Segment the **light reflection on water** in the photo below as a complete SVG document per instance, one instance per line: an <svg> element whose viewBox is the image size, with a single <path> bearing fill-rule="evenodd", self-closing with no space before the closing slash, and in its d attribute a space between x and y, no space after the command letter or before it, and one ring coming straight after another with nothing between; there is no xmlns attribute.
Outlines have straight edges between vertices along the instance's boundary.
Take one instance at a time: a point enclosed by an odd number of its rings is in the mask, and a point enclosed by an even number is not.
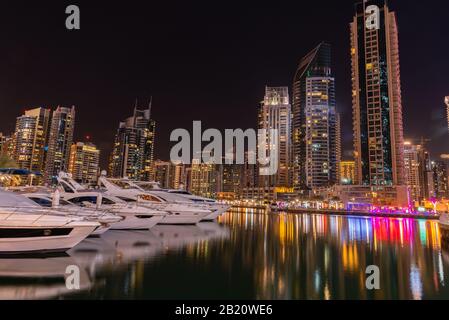
<svg viewBox="0 0 449 320"><path fill-rule="evenodd" d="M437 221L383 218L370 218L317 215L293 215L285 214L273 215L247 210L237 213L230 213L221 218L219 223L202 224L198 226L158 226L150 232L108 232L100 239L89 239L70 251L68 257L39 260L22 259L8 260L8 266L0 262L0 298L37 298L130 299L333 299L449 299L449 251L443 248ZM81 293L68 295L62 280L59 291L42 281L24 286L22 279L7 277L15 269L26 268L30 274L36 265L41 266L39 277L43 280L42 272L61 274L62 265L74 262L89 276L84 276L84 287ZM381 271L381 291L367 291L365 287L366 276L365 271L368 265L378 265Z"/></svg>

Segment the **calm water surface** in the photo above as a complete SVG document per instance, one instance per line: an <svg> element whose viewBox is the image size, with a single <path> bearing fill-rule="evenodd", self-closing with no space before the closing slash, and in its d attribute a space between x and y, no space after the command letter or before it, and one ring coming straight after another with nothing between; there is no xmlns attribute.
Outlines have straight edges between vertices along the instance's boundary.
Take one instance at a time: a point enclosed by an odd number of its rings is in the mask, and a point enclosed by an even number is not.
<svg viewBox="0 0 449 320"><path fill-rule="evenodd" d="M88 239L72 250L65 256L40 259L26 258L0 259L0 299L43 298L80 299L449 299L449 249L445 249L440 238L438 222L406 219L347 217L319 215L271 215L247 211L239 213L229 213L217 223L208 223L197 226L158 226L151 231L143 232L114 231L106 233L101 239ZM67 290L64 281L64 274L68 265L81 266L81 292L74 295ZM381 291L370 292L365 289L365 270L368 265L378 265L381 271Z"/></svg>

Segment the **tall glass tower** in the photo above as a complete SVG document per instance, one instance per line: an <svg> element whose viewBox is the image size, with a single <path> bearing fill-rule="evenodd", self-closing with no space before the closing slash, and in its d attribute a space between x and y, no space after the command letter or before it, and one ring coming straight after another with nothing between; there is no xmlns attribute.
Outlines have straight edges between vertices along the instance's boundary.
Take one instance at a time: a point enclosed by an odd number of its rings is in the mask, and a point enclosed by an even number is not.
<svg viewBox="0 0 449 320"><path fill-rule="evenodd" d="M352 60L354 146L356 165L356 183L360 185L375 186L382 186L405 185L404 166L404 150L402 106L397 23L395 13L389 11L387 0L368 0L356 4L356 13L350 26L351 32L351 52Z"/></svg>
<svg viewBox="0 0 449 320"><path fill-rule="evenodd" d="M48 149L44 178L47 183L51 183L58 174L62 171L67 171L68 169L70 150L73 140L75 121L75 107L67 108L58 106L55 111L53 111L49 134Z"/></svg>
<svg viewBox="0 0 449 320"><path fill-rule="evenodd" d="M274 129L278 131L279 136L277 141L270 141L270 137L267 136L267 146L270 146L268 152L278 152L274 158L278 159L278 169L276 174L271 176L260 176L259 185L265 187L290 187L291 183L290 166L291 162L290 158L291 128L291 110L290 99L288 91L288 87L266 87L264 99L260 106L258 118L259 120L259 129L263 129L267 130ZM271 146L274 144L278 145L277 150L272 150Z"/></svg>
<svg viewBox="0 0 449 320"><path fill-rule="evenodd" d="M448 128L449 130L449 96L446 96L445 99L445 101L447 113Z"/></svg>
<svg viewBox="0 0 449 320"><path fill-rule="evenodd" d="M296 192L331 185L337 182L338 170L338 163L340 159L340 133L339 118L336 110L335 87L335 80L332 75L331 62L331 46L323 42L301 59L294 78L293 87L292 156L293 182Z"/></svg>
<svg viewBox="0 0 449 320"><path fill-rule="evenodd" d="M307 187L313 190L319 188L335 185L338 181L338 172L340 160L340 143L339 120L335 104L335 80L331 77L311 77L306 80L307 96L306 108L305 112L306 124L306 183Z"/></svg>
<svg viewBox="0 0 449 320"><path fill-rule="evenodd" d="M45 165L45 148L48 141L49 127L51 115L50 109L40 108L35 108L37 109L28 110L21 116L16 119L16 127L14 136L15 140L14 143L15 147L14 154L14 158L20 168L42 173Z"/></svg>
<svg viewBox="0 0 449 320"><path fill-rule="evenodd" d="M134 180L140 180L147 181L151 180L152 174L155 134L155 121L151 119L151 102L148 109L140 110L135 107L133 116L120 123L115 137L113 150L110 157L109 170L109 176L116 178L120 178L127 177Z"/></svg>

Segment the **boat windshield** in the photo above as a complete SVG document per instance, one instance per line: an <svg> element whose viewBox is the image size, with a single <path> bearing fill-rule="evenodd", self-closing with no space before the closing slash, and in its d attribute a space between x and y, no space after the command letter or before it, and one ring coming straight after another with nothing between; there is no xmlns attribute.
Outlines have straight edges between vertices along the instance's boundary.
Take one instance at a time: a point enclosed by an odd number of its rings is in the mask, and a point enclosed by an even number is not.
<svg viewBox="0 0 449 320"><path fill-rule="evenodd" d="M9 207L20 208L39 208L39 205L37 204L33 201L24 196L8 192L6 192L0 191L0 207L6 207L11 208Z"/></svg>
<svg viewBox="0 0 449 320"><path fill-rule="evenodd" d="M193 195L190 192L186 191L178 190L180 191L176 190L171 190L173 191L169 191L170 193L182 195Z"/></svg>
<svg viewBox="0 0 449 320"><path fill-rule="evenodd" d="M112 180L111 183L122 189L129 190L139 190L138 188L124 181L116 180Z"/></svg>

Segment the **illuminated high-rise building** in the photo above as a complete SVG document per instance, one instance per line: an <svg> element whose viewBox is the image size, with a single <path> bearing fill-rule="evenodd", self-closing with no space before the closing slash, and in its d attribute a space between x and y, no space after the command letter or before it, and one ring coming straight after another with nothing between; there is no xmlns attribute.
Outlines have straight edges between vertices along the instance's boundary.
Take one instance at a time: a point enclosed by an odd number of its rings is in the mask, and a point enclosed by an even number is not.
<svg viewBox="0 0 449 320"><path fill-rule="evenodd" d="M47 183L51 183L58 174L62 171L67 171L69 162L70 150L73 140L75 121L75 107L68 108L59 106L53 111L52 115L49 133L48 146L48 150L46 158L46 164L44 172L44 178Z"/></svg>
<svg viewBox="0 0 449 320"><path fill-rule="evenodd" d="M351 185L354 183L355 179L355 162L353 161L341 161L340 164L340 172L339 176L341 185Z"/></svg>
<svg viewBox="0 0 449 320"><path fill-rule="evenodd" d="M421 143L416 145L409 142L405 142L404 151L404 163L406 183L410 190L411 200L416 201L420 201L434 197L434 188L432 163L429 152L425 146L425 140L422 139Z"/></svg>
<svg viewBox="0 0 449 320"><path fill-rule="evenodd" d="M68 168L68 172L72 175L73 179L81 183L94 184L97 182L99 174L100 151L93 143L87 143L80 142L72 144L70 151L69 164Z"/></svg>
<svg viewBox="0 0 449 320"><path fill-rule="evenodd" d="M331 186L338 183L340 156L340 130L339 117L336 111L335 86L335 80L331 77L307 77L306 82L306 95L305 112L306 128L305 132L306 148L306 161L305 165L306 185L309 189L314 189Z"/></svg>
<svg viewBox="0 0 449 320"><path fill-rule="evenodd" d="M158 160L154 162L153 169L153 180L158 183L161 188L166 189L173 189L174 187L174 171L175 167L174 166L171 162L167 161L164 161Z"/></svg>
<svg viewBox="0 0 449 320"><path fill-rule="evenodd" d="M258 178L257 164L250 164L249 159L254 156L252 151L246 151L245 154L244 160L244 164L242 168L241 179L241 189L254 188L257 186Z"/></svg>
<svg viewBox="0 0 449 320"><path fill-rule="evenodd" d="M445 99L446 108L447 114L448 128L449 130L449 96L446 96Z"/></svg>
<svg viewBox="0 0 449 320"><path fill-rule="evenodd" d="M242 177L244 166L245 165L229 164L224 163L224 164L218 166L218 180L219 184L218 187L219 191L223 197L223 198L233 200L239 197L241 193L242 187L241 183L242 181Z"/></svg>
<svg viewBox="0 0 449 320"><path fill-rule="evenodd" d="M210 198L215 198L217 194L218 184L217 178L218 180L217 164L211 164L203 163L198 159L193 159L191 168L190 189L190 193L200 196Z"/></svg>
<svg viewBox="0 0 449 320"><path fill-rule="evenodd" d="M377 187L388 186L402 186L406 184L404 172L404 149L401 86L399 56L398 31L395 13L390 11L386 0L367 0L357 4L354 19L350 26L351 32L351 50L352 62L354 143L356 166L356 178L357 184Z"/></svg>
<svg viewBox="0 0 449 320"><path fill-rule="evenodd" d="M306 111L309 110L309 119L314 112L311 100L320 100L321 109L325 109L326 113L335 113L335 82L332 76L331 67L331 46L326 43L321 43L304 57L300 61L293 82L292 125L292 176L294 188L299 191L308 189L307 167L309 167L309 173L311 178L314 165L307 161L307 116ZM319 90L317 90L317 96L313 97L314 88L313 87L315 83L319 83L323 93L319 95L321 99L317 99ZM330 141L328 142L338 144L335 149L339 149L339 141ZM329 162L332 160L323 160L321 166L322 168L325 162ZM337 126L335 135L339 135L339 127ZM324 165L327 167L331 167L331 163ZM329 138L333 134L329 132ZM328 119L333 123L335 120ZM309 154L313 150L309 149ZM337 167L333 169L337 172ZM311 130L309 132L312 136Z"/></svg>
<svg viewBox="0 0 449 320"><path fill-rule="evenodd" d="M12 156L13 146L14 145L13 140L13 136L15 135L8 136L1 133L0 134L0 155L5 155L9 157L11 157Z"/></svg>
<svg viewBox="0 0 449 320"><path fill-rule="evenodd" d="M422 179L425 175L421 174L421 171L424 169L420 160L420 156L422 145L415 145L409 142L405 142L404 155L404 163L405 175L410 194L411 200L414 201L418 201L422 200L422 196L424 192L422 189L425 183Z"/></svg>
<svg viewBox="0 0 449 320"><path fill-rule="evenodd" d="M185 190L188 188L187 177L187 168L185 164L180 163L178 164L174 164L173 188L176 190Z"/></svg>
<svg viewBox="0 0 449 320"><path fill-rule="evenodd" d="M185 190L191 192L192 184L192 166L186 166L185 169Z"/></svg>
<svg viewBox="0 0 449 320"><path fill-rule="evenodd" d="M16 125L14 137L14 148L13 157L20 168L39 173L43 172L45 164L46 149L48 138L51 112L49 109L37 108L36 109L28 110L21 116L16 119Z"/></svg>
<svg viewBox="0 0 449 320"><path fill-rule="evenodd" d="M268 150L267 154L270 158L278 160L278 172L273 175L260 176L259 182L259 186L270 187L289 187L291 184L291 121L291 108L288 87L266 87L265 96L259 110L259 129L263 129L267 130L267 141ZM277 130L278 134L278 141L271 141L270 130ZM271 154L274 152L278 153L275 155ZM272 147L276 144L277 148Z"/></svg>
<svg viewBox="0 0 449 320"><path fill-rule="evenodd" d="M433 175L434 191L434 196L438 199L444 199L442 198L449 199L449 194L448 169L446 161L433 161L432 164Z"/></svg>
<svg viewBox="0 0 449 320"><path fill-rule="evenodd" d="M3 150L7 137L2 133L0 131L0 155L4 153Z"/></svg>
<svg viewBox="0 0 449 320"><path fill-rule="evenodd" d="M109 176L119 178L127 177L134 180L150 181L152 177L153 160L155 136L155 122L151 118L151 102L147 110L139 110L135 108L133 116L120 123L119 128L116 134L112 153L111 154L109 166Z"/></svg>

